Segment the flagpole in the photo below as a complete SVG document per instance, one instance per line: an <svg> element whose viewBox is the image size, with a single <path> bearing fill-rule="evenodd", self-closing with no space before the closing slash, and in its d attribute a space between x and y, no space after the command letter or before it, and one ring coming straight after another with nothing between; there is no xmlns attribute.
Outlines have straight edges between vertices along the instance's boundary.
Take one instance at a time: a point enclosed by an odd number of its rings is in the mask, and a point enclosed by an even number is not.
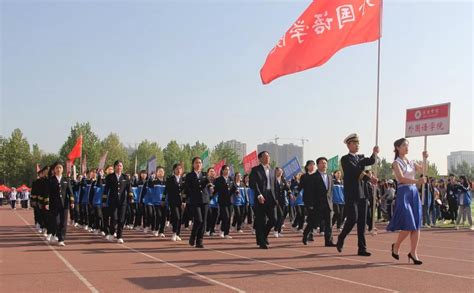
<svg viewBox="0 0 474 293"><path fill-rule="evenodd" d="M378 39L377 46L377 76L376 99L376 127L375 142L375 146L378 146L379 140L379 121L380 99L380 82L381 48L382 26L383 2L383 0L381 0L380 4L379 25L379 33L380 35ZM377 234L375 225L376 207L377 201L376 203L377 197L377 186L374 186L373 191L372 219L372 234L373 236ZM374 175L377 176L378 158L377 156L376 159L374 171Z"/></svg>

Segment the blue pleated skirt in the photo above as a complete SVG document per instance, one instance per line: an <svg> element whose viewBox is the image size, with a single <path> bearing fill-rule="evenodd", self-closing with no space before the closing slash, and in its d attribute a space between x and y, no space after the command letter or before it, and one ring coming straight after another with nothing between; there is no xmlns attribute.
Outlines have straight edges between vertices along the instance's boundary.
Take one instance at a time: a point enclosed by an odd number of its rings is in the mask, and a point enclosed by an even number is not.
<svg viewBox="0 0 474 293"><path fill-rule="evenodd" d="M415 185L403 185L398 188L396 193L396 197L395 206L392 218L388 226L387 227L387 231L395 231L399 230L412 231L419 230L421 226L422 220L422 206L418 191Z"/></svg>

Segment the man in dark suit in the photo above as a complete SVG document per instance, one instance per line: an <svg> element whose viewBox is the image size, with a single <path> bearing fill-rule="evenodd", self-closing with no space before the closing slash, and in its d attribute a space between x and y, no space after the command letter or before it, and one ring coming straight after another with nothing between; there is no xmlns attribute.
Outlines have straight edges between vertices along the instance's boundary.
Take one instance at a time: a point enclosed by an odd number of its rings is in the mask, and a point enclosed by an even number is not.
<svg viewBox="0 0 474 293"><path fill-rule="evenodd" d="M50 211L51 230L48 227L48 234L47 240L52 241L52 235L56 234L60 246L65 246L64 242L67 228L67 222L69 207L74 208L74 198L69 178L63 177L63 167L58 161L52 165L51 169L53 170L53 176L50 177L47 192L49 196L49 204L44 207Z"/></svg>
<svg viewBox="0 0 474 293"><path fill-rule="evenodd" d="M363 256L369 256L372 254L367 251L365 236L365 230L367 215L367 199L361 187L362 179L367 176L364 172L365 166L373 165L376 161L377 154L379 153L379 147L375 145L371 158L366 158L362 155L356 154L359 150L359 136L355 133L348 136L344 141L350 152L341 158L341 163L344 175L343 181L346 204L345 208L347 212L347 219L343 229L338 238L337 245L337 251L342 252L344 240L357 222L358 248L358 255ZM376 177L368 178L375 183L377 182Z"/></svg>
<svg viewBox="0 0 474 293"><path fill-rule="evenodd" d="M111 220L106 239L112 242L115 231L115 225L117 225L117 229L116 233L117 243L124 243L122 236L122 233L125 221L127 206L129 202L133 203L133 194L128 176L122 174L123 164L121 161L117 160L114 164L114 173L107 175L105 182L103 197L103 206L105 207L108 200L108 203Z"/></svg>
<svg viewBox="0 0 474 293"><path fill-rule="evenodd" d="M255 225L257 245L262 249L268 249L268 234L275 225L276 221L276 212L275 183L275 178L274 173L270 167L270 154L266 151L258 153L258 158L261 163L257 166L252 168L250 175L250 188L255 192Z"/></svg>
<svg viewBox="0 0 474 293"><path fill-rule="evenodd" d="M316 160L317 167L317 171L314 176L310 176L316 181L311 185L315 188L308 196L304 200L305 206L308 212L308 223L303 234L303 243L307 246L308 237L319 222L321 225L321 231L324 231L325 241L325 247L333 247L337 246L333 243L332 236L332 215L333 211L332 194L332 190L333 180L331 175L327 173L327 160L325 157L321 157Z"/></svg>

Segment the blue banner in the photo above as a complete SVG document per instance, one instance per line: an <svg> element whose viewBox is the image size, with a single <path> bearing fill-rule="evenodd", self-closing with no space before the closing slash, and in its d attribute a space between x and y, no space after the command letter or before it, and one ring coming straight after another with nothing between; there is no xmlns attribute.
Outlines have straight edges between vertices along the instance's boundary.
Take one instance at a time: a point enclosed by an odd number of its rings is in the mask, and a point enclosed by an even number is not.
<svg viewBox="0 0 474 293"><path fill-rule="evenodd" d="M165 189L165 185L155 185L154 187L148 188L148 190L147 194L150 193L151 201L152 204L155 205L160 205L162 201L163 195Z"/></svg>
<svg viewBox="0 0 474 293"><path fill-rule="evenodd" d="M245 188L239 187L238 190L239 190L239 194L234 194L232 197L233 205L238 206L242 206L246 204L246 197Z"/></svg>
<svg viewBox="0 0 474 293"><path fill-rule="evenodd" d="M210 197L210 200L209 207L216 208L220 207L219 206L218 201L219 195L218 193L215 195Z"/></svg>
<svg viewBox="0 0 474 293"><path fill-rule="evenodd" d="M300 172L301 172L301 167L296 157L295 157L288 162L282 167L284 174L286 180L289 181L296 175Z"/></svg>
<svg viewBox="0 0 474 293"><path fill-rule="evenodd" d="M93 190L94 194L93 195L93 205L96 206L100 206L102 205L102 201L103 189L104 191L103 187L99 187L95 186Z"/></svg>
<svg viewBox="0 0 474 293"><path fill-rule="evenodd" d="M82 190L81 190L83 193L82 200L81 204L88 204L89 200L89 196L91 187L91 184L87 184L86 186L82 187Z"/></svg>
<svg viewBox="0 0 474 293"><path fill-rule="evenodd" d="M250 188L246 188L248 201L249 201L249 205L253 207L255 204L255 192Z"/></svg>

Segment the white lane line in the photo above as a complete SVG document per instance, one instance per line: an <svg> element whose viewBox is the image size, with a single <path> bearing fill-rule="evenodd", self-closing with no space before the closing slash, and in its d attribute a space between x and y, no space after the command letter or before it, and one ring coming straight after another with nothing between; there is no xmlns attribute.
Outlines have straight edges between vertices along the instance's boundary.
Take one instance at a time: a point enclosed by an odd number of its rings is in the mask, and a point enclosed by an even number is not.
<svg viewBox="0 0 474 293"><path fill-rule="evenodd" d="M32 227L22 216L15 211L15 213L18 217L22 219L25 224L45 243L66 266L90 291L94 293L98 293L99 291L81 274L63 257L60 253L45 240L41 238L41 235L38 235L36 231Z"/></svg>
<svg viewBox="0 0 474 293"><path fill-rule="evenodd" d="M420 243L419 246L421 246L429 248L438 248L443 249L458 250L474 252L474 250L472 249L461 248L455 247L446 247L429 245L429 244ZM372 239L370 240L374 242L385 243L390 244L394 242L392 241L385 241ZM466 243L465 241L464 243Z"/></svg>
<svg viewBox="0 0 474 293"><path fill-rule="evenodd" d="M144 256L154 260L165 264L185 272L196 276L200 278L221 286L232 290L241 293L247 292L243 290L224 283L200 274L179 266L175 264L168 262L162 259L157 258L146 253L140 251L136 249L130 247L123 244L119 245L130 250L136 253L138 253Z"/></svg>
<svg viewBox="0 0 474 293"><path fill-rule="evenodd" d="M322 277L331 279L348 283L357 285L376 289L391 292L400 292L395 290L377 286L367 284L349 280L336 277L319 273L314 272L300 269L271 262L252 258L232 253L222 251L214 249L207 248L208 250L217 252L223 254L249 260L256 262L262 263L273 266L287 269L308 274Z"/></svg>

